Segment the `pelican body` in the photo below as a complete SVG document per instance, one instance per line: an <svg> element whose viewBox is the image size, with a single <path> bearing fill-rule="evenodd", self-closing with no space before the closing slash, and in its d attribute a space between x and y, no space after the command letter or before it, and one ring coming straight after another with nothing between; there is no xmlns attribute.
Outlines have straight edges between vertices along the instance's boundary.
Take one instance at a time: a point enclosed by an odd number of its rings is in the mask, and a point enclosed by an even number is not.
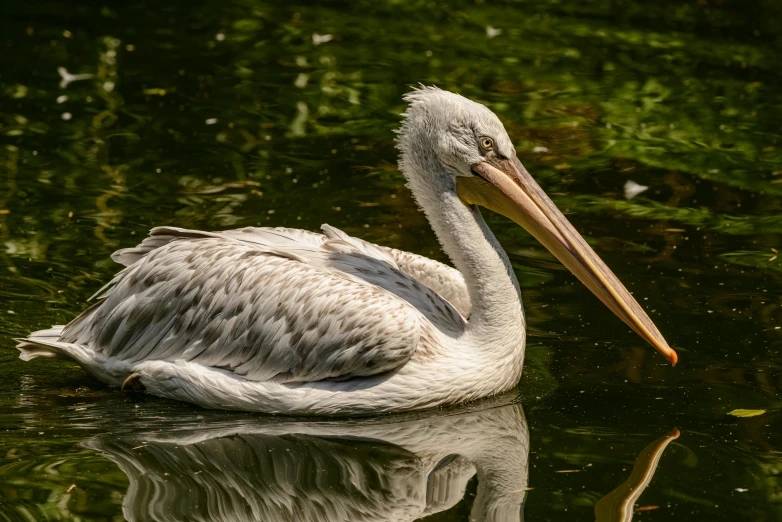
<svg viewBox="0 0 782 522"><path fill-rule="evenodd" d="M324 224L322 234L284 228L247 228L216 233L159 226L138 247L117 251L111 258L126 266L95 296L100 300L67 325L36 332L18 341L22 359L44 356L72 359L104 382L213 408L289 414L352 414L412 410L470 401L509 390L518 383L524 362L525 320L518 282L507 256L479 213L478 205L503 214L528 230L625 322L675 365L677 356L635 300L563 216L520 163L502 123L488 108L458 95L428 86L406 94L408 104L398 136L399 164L411 190L455 268L420 256L371 244Z"/></svg>

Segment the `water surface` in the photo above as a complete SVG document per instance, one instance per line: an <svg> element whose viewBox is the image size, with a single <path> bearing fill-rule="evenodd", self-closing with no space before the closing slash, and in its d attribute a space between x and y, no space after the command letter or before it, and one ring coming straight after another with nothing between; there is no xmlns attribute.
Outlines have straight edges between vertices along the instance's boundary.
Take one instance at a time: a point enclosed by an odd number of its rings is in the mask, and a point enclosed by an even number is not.
<svg viewBox="0 0 782 522"><path fill-rule="evenodd" d="M0 9L0 387L0 520L355 520L426 520L512 519L523 511L526 520L593 520L640 465L648 467L657 444L678 428L680 436L668 441L649 484L627 509L634 520L777 520L782 518L781 357L782 222L780 3L770 0L628 1L388 1L268 2L254 1L82 2L4 3ZM394 419L311 421L215 412L105 387L74 364L61 361L20 362L12 338L74 318L117 269L108 256L117 248L134 245L156 224L213 229L263 225L316 229L325 222L368 240L445 260L423 216L415 207L396 170L393 137L404 92L419 82L457 91L491 107L504 122L526 167L647 310L681 358L672 369L529 236L506 219L484 213L511 257L523 290L529 328L525 373L516 394L479 405ZM622 189L629 180L649 188L629 201ZM728 413L741 407L766 413L742 419Z"/></svg>

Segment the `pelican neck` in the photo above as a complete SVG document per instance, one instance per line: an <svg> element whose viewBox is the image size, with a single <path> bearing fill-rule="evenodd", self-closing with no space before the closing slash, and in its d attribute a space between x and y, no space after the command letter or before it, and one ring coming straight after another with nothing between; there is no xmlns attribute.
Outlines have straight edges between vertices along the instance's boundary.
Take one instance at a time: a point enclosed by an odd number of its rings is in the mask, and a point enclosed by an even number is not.
<svg viewBox="0 0 782 522"><path fill-rule="evenodd" d="M477 207L465 205L456 194L454 176L439 176L441 188L437 189L414 174L408 177L408 185L412 190L416 200L426 215L444 251L464 277L472 306L464 334L465 340L475 347L503 352L523 350L525 320L518 282L507 255L485 222Z"/></svg>

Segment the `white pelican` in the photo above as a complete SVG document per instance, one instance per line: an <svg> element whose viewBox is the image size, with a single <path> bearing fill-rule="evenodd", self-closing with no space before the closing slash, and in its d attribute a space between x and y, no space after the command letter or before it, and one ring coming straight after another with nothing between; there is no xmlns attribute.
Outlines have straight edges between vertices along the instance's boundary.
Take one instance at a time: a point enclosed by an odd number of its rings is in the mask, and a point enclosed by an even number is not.
<svg viewBox="0 0 782 522"><path fill-rule="evenodd" d="M323 234L283 228L246 228L215 233L158 226L138 247L117 251L111 258L127 267L95 295L101 299L69 324L33 333L19 342L22 360L42 356L70 358L104 382L213 408L292 414L348 414L410 410L464 402L509 390L518 383L524 359L525 321L518 283L509 260L478 211L478 204L511 218L530 232L626 323L675 365L677 356L635 300L563 216L520 163L502 123L488 108L458 95L427 86L406 94L408 105L398 136L399 164L411 190L456 269L407 252L370 244L324 224Z"/></svg>

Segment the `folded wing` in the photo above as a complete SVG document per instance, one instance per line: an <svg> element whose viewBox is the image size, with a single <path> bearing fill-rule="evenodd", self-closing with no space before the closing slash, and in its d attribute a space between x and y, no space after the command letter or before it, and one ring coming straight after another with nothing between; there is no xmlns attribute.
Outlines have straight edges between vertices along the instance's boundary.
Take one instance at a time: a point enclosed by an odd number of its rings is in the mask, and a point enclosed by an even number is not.
<svg viewBox="0 0 782 522"><path fill-rule="evenodd" d="M434 327L453 333L464 327L464 319L447 301L412 277L400 271L394 259L373 246L360 248L336 234L323 236L291 229L244 229L215 233L160 227L138 247L117 252L112 258L127 265L98 295L101 300L64 328L59 341L87 346L99 353L135 363L145 360L185 360L230 371L247 379L295 382L371 375L396 369L408 361L419 347L422 327Z"/></svg>

